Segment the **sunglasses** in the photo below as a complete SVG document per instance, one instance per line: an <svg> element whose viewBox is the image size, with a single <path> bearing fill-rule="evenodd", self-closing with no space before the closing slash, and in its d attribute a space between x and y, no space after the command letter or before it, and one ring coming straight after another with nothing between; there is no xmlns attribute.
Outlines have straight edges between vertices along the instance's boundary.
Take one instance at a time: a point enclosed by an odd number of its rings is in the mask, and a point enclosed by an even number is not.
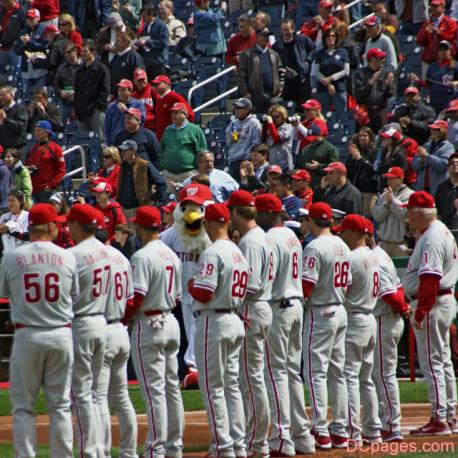
<svg viewBox="0 0 458 458"><path fill-rule="evenodd" d="M275 115L271 117L274 119L277 119L282 117L279 115Z"/></svg>
<svg viewBox="0 0 458 458"><path fill-rule="evenodd" d="M449 165L458 165L458 160L453 160L449 162Z"/></svg>
<svg viewBox="0 0 458 458"><path fill-rule="evenodd" d="M67 22L61 22L57 25L60 27L61 26L65 26L70 24Z"/></svg>
<svg viewBox="0 0 458 458"><path fill-rule="evenodd" d="M113 157L109 155L103 155L103 158L106 159L113 159Z"/></svg>

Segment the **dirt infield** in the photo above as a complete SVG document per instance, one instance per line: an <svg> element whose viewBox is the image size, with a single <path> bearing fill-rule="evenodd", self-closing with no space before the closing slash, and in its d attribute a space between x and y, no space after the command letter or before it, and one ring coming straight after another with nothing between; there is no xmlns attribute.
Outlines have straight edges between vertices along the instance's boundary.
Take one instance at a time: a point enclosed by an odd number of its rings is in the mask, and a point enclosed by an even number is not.
<svg viewBox="0 0 458 458"><path fill-rule="evenodd" d="M427 422L429 418L429 404L410 404L402 406L402 430L406 438L404 443L383 444L358 450L351 446L346 450L319 451L319 456L326 457L365 457L373 455L395 455L408 452L427 452L432 455L438 452L446 452L453 456L458 456L458 435L439 437L409 438L408 431L413 428L420 426ZM185 447L189 449L203 448L207 446L209 441L209 434L206 413L200 412L186 412L186 426L184 439ZM12 417L0 417L0 443L12 443ZM38 416L37 421L37 435L39 444L48 444L48 416ZM139 444L142 444L145 439L147 428L147 422L146 415L138 415L139 433ZM112 420L113 428L113 445L117 446L119 442L119 434L117 418L113 416ZM205 456L205 452L184 453L185 458L196 458Z"/></svg>

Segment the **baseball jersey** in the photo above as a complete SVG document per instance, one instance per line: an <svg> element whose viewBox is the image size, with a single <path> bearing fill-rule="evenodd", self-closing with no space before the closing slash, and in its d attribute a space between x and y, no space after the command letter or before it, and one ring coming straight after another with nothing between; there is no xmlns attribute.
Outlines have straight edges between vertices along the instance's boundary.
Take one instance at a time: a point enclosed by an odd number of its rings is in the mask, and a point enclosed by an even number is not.
<svg viewBox="0 0 458 458"><path fill-rule="evenodd" d="M108 299L105 314L107 321L120 320L124 315L127 301L132 298L134 294L133 290L133 286L131 266L128 259L118 250L111 246L106 246L110 254L110 261L112 280L110 283L110 288L108 294Z"/></svg>
<svg viewBox="0 0 458 458"><path fill-rule="evenodd" d="M371 313L377 303L379 284L379 267L377 259L370 247L364 246L351 251L350 254L351 263L350 267L352 282L348 287L345 299L344 305L348 313Z"/></svg>
<svg viewBox="0 0 458 458"><path fill-rule="evenodd" d="M104 314L105 312L110 286L112 279L110 253L106 246L99 241L95 237L91 237L68 250L76 257L80 289L80 293L74 300L73 305L74 317L100 314Z"/></svg>
<svg viewBox="0 0 458 458"><path fill-rule="evenodd" d="M373 250L373 254L376 256L379 267L379 275L378 298L373 314L377 317L392 312L392 307L383 300L383 296L389 294L396 293L398 289L401 285L400 280L397 274L396 268L392 260L389 256L380 246L376 246Z"/></svg>
<svg viewBox="0 0 458 458"><path fill-rule="evenodd" d="M211 300L204 304L194 300L192 304L192 308L193 312L212 309L236 309L240 307L244 301L249 280L250 274L250 270L247 262L241 251L232 241L220 239L216 241L201 254L198 274L194 281L194 286L210 291L214 294Z"/></svg>
<svg viewBox="0 0 458 458"><path fill-rule="evenodd" d="M272 301L280 301L286 299L299 298L303 298L301 281L302 271L302 247L297 237L292 230L286 227L273 227L267 232L266 237L270 245L272 251L273 271L273 280L271 297Z"/></svg>
<svg viewBox="0 0 458 458"><path fill-rule="evenodd" d="M434 274L440 277L439 291L454 287L458 279L458 252L456 242L450 230L439 220L435 220L417 241L413 252L411 256L404 276L402 281L406 295L410 297L418 296L419 280L419 276L423 274Z"/></svg>
<svg viewBox="0 0 458 458"><path fill-rule="evenodd" d="M331 235L327 235L316 238L310 242L304 250L303 261L303 270L302 279L312 283L315 285L312 292L307 300L306 305L313 306L339 305L344 303L347 287L352 283L351 270L351 262L350 251L348 247L339 237Z"/></svg>
<svg viewBox="0 0 458 458"><path fill-rule="evenodd" d="M64 326L73 320L72 297L79 294L79 288L76 259L70 252L59 247L51 242L38 241L25 244L6 254L3 258L0 269L0 297L10 298L12 321L23 325L49 328Z"/></svg>
<svg viewBox="0 0 458 458"><path fill-rule="evenodd" d="M189 251L183 247L179 239L176 229L172 226L160 234L160 240L175 252L181 262L182 268L182 284L187 285L190 279L197 275L198 270L200 253ZM182 302L190 305L193 301L192 297L185 287L182 293Z"/></svg>
<svg viewBox="0 0 458 458"><path fill-rule="evenodd" d="M172 310L176 305L176 301L181 298L182 289L181 274L181 262L175 253L166 245L160 240L154 240L145 245L142 249L139 250L131 257L133 284L134 291L144 295L144 300L138 312L144 312L154 310Z"/></svg>
<svg viewBox="0 0 458 458"><path fill-rule="evenodd" d="M267 301L271 299L271 295L273 275L273 264L272 253L267 241L266 234L261 228L257 226L246 233L240 240L238 246L245 258L250 268L250 277L248 281L247 292L245 300L249 302L252 301Z"/></svg>

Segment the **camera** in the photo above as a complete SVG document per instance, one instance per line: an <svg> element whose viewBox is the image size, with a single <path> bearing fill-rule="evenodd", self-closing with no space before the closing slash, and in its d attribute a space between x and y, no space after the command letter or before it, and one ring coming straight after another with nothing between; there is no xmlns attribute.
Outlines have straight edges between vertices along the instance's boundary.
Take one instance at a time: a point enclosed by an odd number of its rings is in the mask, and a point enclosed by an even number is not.
<svg viewBox="0 0 458 458"><path fill-rule="evenodd" d="M287 121L289 123L296 123L294 122L300 123L301 121L301 116L298 115L288 116Z"/></svg>
<svg viewBox="0 0 458 458"><path fill-rule="evenodd" d="M35 176L38 172L38 167L34 165L30 165L28 168L29 172L31 176Z"/></svg>
<svg viewBox="0 0 458 458"><path fill-rule="evenodd" d="M267 123L267 116L269 116L265 114L261 116L261 120L260 118L261 123Z"/></svg>

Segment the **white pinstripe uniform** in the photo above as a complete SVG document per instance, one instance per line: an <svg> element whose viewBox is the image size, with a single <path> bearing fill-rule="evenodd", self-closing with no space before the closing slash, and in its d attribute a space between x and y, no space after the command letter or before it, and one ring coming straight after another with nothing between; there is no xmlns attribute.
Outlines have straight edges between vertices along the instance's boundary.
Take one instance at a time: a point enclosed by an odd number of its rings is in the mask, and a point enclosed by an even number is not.
<svg viewBox="0 0 458 458"><path fill-rule="evenodd" d="M440 278L439 293L432 309L426 315L423 321L423 329L414 329L418 350L418 355L420 366L428 386L429 399L432 407L432 417L439 420L452 419L456 417L456 382L451 357L449 328L456 314L456 301L453 295L453 289L458 279L458 252L456 243L453 236L447 227L441 221L435 220L417 241L402 282L407 296L415 299L418 293L419 283L419 274L434 274ZM411 305L416 308L417 300L412 300Z"/></svg>
<svg viewBox="0 0 458 458"><path fill-rule="evenodd" d="M154 458L181 457L183 445L182 439L184 427L184 410L179 385L177 356L180 343L180 331L178 322L171 312L181 295L181 264L175 253L160 240L150 241L131 258L134 291L145 296L142 305L134 316L135 322L131 337L132 356L142 393L147 406L148 426L148 433L145 445L144 457Z"/></svg>
<svg viewBox="0 0 458 458"><path fill-rule="evenodd" d="M215 457L230 458L246 456L245 435L245 420L242 398L239 385L239 358L245 333L243 323L235 312L240 308L245 297L249 276L249 266L239 248L232 241L219 239L201 254L199 273L193 284L197 287L214 293L212 299L204 304L194 300L192 307L197 316L195 343L196 362L200 380L200 387L205 403L211 434L210 454Z"/></svg>

